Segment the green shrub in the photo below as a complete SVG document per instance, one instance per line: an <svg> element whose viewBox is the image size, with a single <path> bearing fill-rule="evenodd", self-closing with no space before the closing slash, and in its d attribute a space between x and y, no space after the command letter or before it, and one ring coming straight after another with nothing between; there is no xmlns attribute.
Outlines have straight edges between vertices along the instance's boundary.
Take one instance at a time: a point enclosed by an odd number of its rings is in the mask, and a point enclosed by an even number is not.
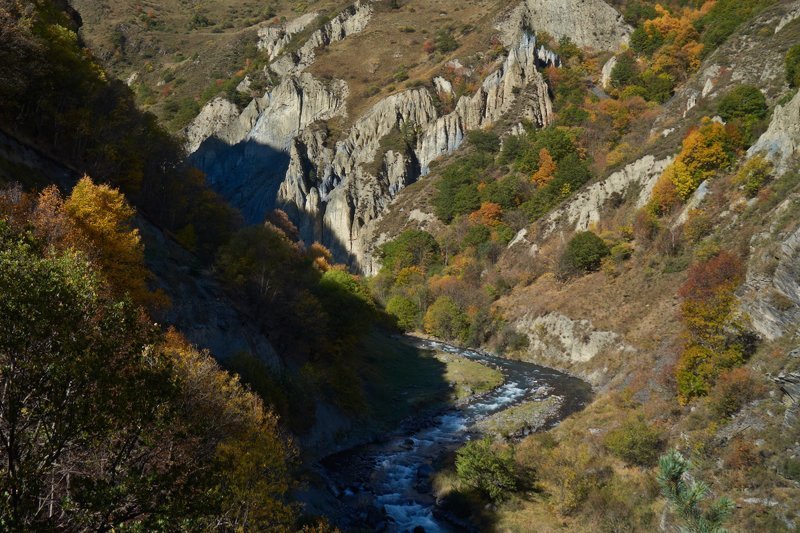
<svg viewBox="0 0 800 533"><path fill-rule="evenodd" d="M459 43L453 36L451 32L446 29L441 29L436 33L435 42L436 50L442 53L448 53L454 51L459 48Z"/></svg>
<svg viewBox="0 0 800 533"><path fill-rule="evenodd" d="M656 31L649 33L646 31L643 25L637 27L631 35L630 42L631 49L635 52L649 57L664 44L664 39L662 35ZM656 14L651 18L656 18L657 14Z"/></svg>
<svg viewBox="0 0 800 533"><path fill-rule="evenodd" d="M610 452L623 460L630 465L647 467L652 466L656 463L663 441L661 432L646 423L643 417L639 416L626 421L620 428L610 431L604 440L604 445Z"/></svg>
<svg viewBox="0 0 800 533"><path fill-rule="evenodd" d="M405 331L412 331L416 329L420 320L420 310L416 303L406 297L400 296L394 296L386 303L386 311L396 319L398 327Z"/></svg>
<svg viewBox="0 0 800 533"><path fill-rule="evenodd" d="M441 259L439 246L436 240L430 233L420 230L406 230L393 240L382 245L378 251L384 268L390 271L395 272L407 267L416 266L426 270L439 263Z"/></svg>
<svg viewBox="0 0 800 533"><path fill-rule="evenodd" d="M501 501L517 488L516 464L509 450L498 451L493 448L491 440L487 437L481 440L469 442L458 450L456 460L456 469L459 480L466 485L476 490L493 501Z"/></svg>
<svg viewBox="0 0 800 533"><path fill-rule="evenodd" d="M800 44L798 44L789 49L785 57L786 77L788 83L793 87L800 87Z"/></svg>
<svg viewBox="0 0 800 533"><path fill-rule="evenodd" d="M437 192L433 199L433 203L437 217L445 223L451 222L456 216L473 212L480 207L481 198L478 189L479 179L486 168L491 164L494 157L483 152L479 152L449 165L443 172L436 184Z"/></svg>
<svg viewBox="0 0 800 533"><path fill-rule="evenodd" d="M609 248L602 239L590 231L577 233L569 242L560 260L560 273L562 277L568 277L582 273L594 271L598 270L604 257L608 256L610 252Z"/></svg>
<svg viewBox="0 0 800 533"><path fill-rule="evenodd" d="M468 142L473 145L477 150L490 153L495 153L499 151L500 147L500 138L494 133L482 130L474 130L467 133Z"/></svg>
<svg viewBox="0 0 800 533"><path fill-rule="evenodd" d="M728 93L721 99L718 108L719 115L726 121L734 119L762 119L766 117L768 110L766 99L761 90L754 86L750 85L739 85Z"/></svg>
<svg viewBox="0 0 800 533"><path fill-rule="evenodd" d="M424 328L426 333L445 340L452 341L463 341L468 337L470 324L469 318L456 304L449 296L440 296L428 309L424 318Z"/></svg>
<svg viewBox="0 0 800 533"><path fill-rule="evenodd" d="M783 475L787 478L800 483L800 459L787 458L784 463L783 470Z"/></svg>
<svg viewBox="0 0 800 533"><path fill-rule="evenodd" d="M765 183L771 179L773 168L772 164L760 154L755 156L745 163L735 177L734 182L740 185L747 197L752 198L756 196Z"/></svg>
<svg viewBox="0 0 800 533"><path fill-rule="evenodd" d="M470 247L479 247L490 240L491 236L491 231L486 225L478 224L469 228L467 233L461 243L462 249Z"/></svg>
<svg viewBox="0 0 800 533"><path fill-rule="evenodd" d="M621 89L629 85L634 85L638 83L639 75L639 71L635 57L631 53L626 53L619 56L615 65L611 73L611 85L617 89Z"/></svg>
<svg viewBox="0 0 800 533"><path fill-rule="evenodd" d="M701 42L704 46L703 55L707 55L714 50L732 35L741 24L753 17L769 5L773 4L775 0L717 0L708 13L694 24L702 34Z"/></svg>

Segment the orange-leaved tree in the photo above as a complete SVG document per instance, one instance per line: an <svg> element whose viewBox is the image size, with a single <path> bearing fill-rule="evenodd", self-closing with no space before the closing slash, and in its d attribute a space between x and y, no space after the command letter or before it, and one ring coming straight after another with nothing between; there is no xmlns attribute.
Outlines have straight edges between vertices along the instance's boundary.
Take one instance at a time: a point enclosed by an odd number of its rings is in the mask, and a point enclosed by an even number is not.
<svg viewBox="0 0 800 533"><path fill-rule="evenodd" d="M553 180L556 169L556 164L549 151L547 148L542 148L539 153L539 166L536 172L532 175L531 180L533 183L539 187L543 187Z"/></svg>
<svg viewBox="0 0 800 533"><path fill-rule="evenodd" d="M483 202L478 210L469 215L469 220L474 223L481 224L491 227L500 225L503 212L502 208L499 204L492 202Z"/></svg>
<svg viewBox="0 0 800 533"><path fill-rule="evenodd" d="M724 251L709 259L695 264L690 268L687 279L678 292L683 299L681 306L681 318L684 326L685 344L676 369L679 399L683 404L695 397L707 394L719 374L744 362L749 349L749 338L738 309L738 302L735 291L744 278L744 267L741 258L731 253Z"/></svg>

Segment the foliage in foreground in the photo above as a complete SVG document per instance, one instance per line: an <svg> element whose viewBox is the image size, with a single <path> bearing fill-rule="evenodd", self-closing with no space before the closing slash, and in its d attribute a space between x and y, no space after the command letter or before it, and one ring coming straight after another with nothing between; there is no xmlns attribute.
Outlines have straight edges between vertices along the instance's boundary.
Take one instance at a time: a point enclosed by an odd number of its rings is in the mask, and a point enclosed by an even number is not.
<svg viewBox="0 0 800 533"><path fill-rule="evenodd" d="M489 437L481 440L470 441L457 452L456 469L460 481L470 487L476 490L493 501L500 501L516 490L517 480L516 467L511 450L495 450Z"/></svg>
<svg viewBox="0 0 800 533"><path fill-rule="evenodd" d="M680 453L674 450L661 457L659 461L659 470L657 478L663 495L668 501L682 523L682 530L691 533L723 533L727 531L723 525L734 509L734 503L726 497L721 497L704 508L703 503L707 498L710 492L710 487L702 481L688 480L686 476L692 467L691 463Z"/></svg>
<svg viewBox="0 0 800 533"><path fill-rule="evenodd" d="M71 248L60 249L32 237L27 227L15 228L0 220L0 379L4 394L0 400L0 494L0 523L5 529L90 530L129 528L157 530L223 528L289 530L294 523L295 509L285 502L293 451L280 436L276 417L266 410L259 398L242 388L237 379L220 370L208 354L200 353L174 333L163 335L130 299L118 298L84 255Z"/></svg>

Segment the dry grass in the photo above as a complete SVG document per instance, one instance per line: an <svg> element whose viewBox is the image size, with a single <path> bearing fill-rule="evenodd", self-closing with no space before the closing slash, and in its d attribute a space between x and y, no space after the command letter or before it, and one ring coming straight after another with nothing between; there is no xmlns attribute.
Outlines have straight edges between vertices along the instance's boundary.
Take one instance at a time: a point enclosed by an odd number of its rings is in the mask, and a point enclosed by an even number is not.
<svg viewBox="0 0 800 533"><path fill-rule="evenodd" d="M503 383L503 377L501 372L487 365L460 356L442 352L438 352L435 357L445 365L444 379L453 385L455 400L462 400L473 396L491 391Z"/></svg>
<svg viewBox="0 0 800 533"><path fill-rule="evenodd" d="M135 72L139 75L133 87L143 108L153 112L164 122L172 120L175 114L170 108L189 99L200 100L204 93L232 77L256 57L257 30L261 26L275 23L282 17L292 20L304 12L336 13L351 2L343 0L320 0L313 2L274 0L267 2L256 0L223 0L211 2L171 0L136 2L129 0L73 0L83 19L82 36L112 74L125 81ZM209 22L195 23L196 15L203 17ZM274 17L265 16L274 13Z"/></svg>
<svg viewBox="0 0 800 533"><path fill-rule="evenodd" d="M374 16L365 31L340 42L321 52L310 71L321 78L344 78L350 86L350 96L348 106L351 121L357 118L374 103L388 95L418 84L428 84L435 76L440 74L446 61L458 58L465 66L476 67L480 71L487 68L485 55L493 46L492 39L497 33L494 27L495 19L515 3L510 0L470 0L458 3L445 0L402 0L400 9L391 9L387 2L376 2ZM433 39L438 30L446 30L458 40L460 47L452 53L428 55L423 49L424 40ZM340 125L344 131L349 124Z"/></svg>

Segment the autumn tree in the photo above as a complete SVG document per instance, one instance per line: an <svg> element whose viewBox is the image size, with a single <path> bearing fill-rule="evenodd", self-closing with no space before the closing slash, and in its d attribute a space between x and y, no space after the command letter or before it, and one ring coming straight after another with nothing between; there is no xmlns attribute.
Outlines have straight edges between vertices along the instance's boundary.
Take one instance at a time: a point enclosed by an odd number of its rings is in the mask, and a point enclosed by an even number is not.
<svg viewBox="0 0 800 533"><path fill-rule="evenodd" d="M649 205L650 212L662 215L670 212L673 207L690 196L702 182L715 176L719 171L727 168L733 164L735 153L735 144L725 126L717 122L705 119L700 127L691 131L683 141L681 150L673 163L665 169L654 188L653 195Z"/></svg>
<svg viewBox="0 0 800 533"><path fill-rule="evenodd" d="M293 452L278 428L277 421L256 396L242 388L237 379L220 370L209 354L198 352L173 332L164 337L129 299L119 298L106 288L107 281L84 256L69 250L62 251L0 222L0 388L0 460L5 467L0 480L0 521L8 530L109 530L124 527L139 530L207 529L293 531L296 511L284 498L289 488Z"/></svg>
<svg viewBox="0 0 800 533"><path fill-rule="evenodd" d="M531 178L532 182L539 187L545 186L554 178L554 174L556 170L556 164L547 148L541 148L539 152L539 165L537 170L533 174Z"/></svg>
<svg viewBox="0 0 800 533"><path fill-rule="evenodd" d="M464 341L468 335L469 329L469 320L465 313L459 308L452 299L446 296L440 296L428 309L424 318L424 328L427 333L442 339L452 341Z"/></svg>
<svg viewBox="0 0 800 533"><path fill-rule="evenodd" d="M469 219L472 222L476 224L480 224L491 227L497 227L501 222L503 210L499 204L491 202L483 202L478 210L470 214Z"/></svg>
<svg viewBox="0 0 800 533"><path fill-rule="evenodd" d="M440 262L440 249L438 243L430 233L420 230L406 230L393 240L382 245L379 252L383 263L383 267L391 271L398 271L405 267L416 266L426 269Z"/></svg>
<svg viewBox="0 0 800 533"><path fill-rule="evenodd" d="M73 189L70 195L63 204L63 210L89 244L84 250L98 265L113 287L121 293L129 293L137 303L157 303L158 300L147 287L147 281L151 276L144 263L144 248L138 230L131 225L135 211L118 190L104 184L95 184L88 176L84 176ZM55 195L45 195L40 198L42 204ZM49 209L43 205L40 210Z"/></svg>
<svg viewBox="0 0 800 533"><path fill-rule="evenodd" d="M679 398L684 404L695 397L707 394L719 373L742 364L752 347L752 341L738 313L738 302L735 291L743 280L744 268L740 258L730 253L723 251L710 259L697 263L690 268L686 281L678 293L683 299L681 305L681 316L684 327L685 344L676 369Z"/></svg>

